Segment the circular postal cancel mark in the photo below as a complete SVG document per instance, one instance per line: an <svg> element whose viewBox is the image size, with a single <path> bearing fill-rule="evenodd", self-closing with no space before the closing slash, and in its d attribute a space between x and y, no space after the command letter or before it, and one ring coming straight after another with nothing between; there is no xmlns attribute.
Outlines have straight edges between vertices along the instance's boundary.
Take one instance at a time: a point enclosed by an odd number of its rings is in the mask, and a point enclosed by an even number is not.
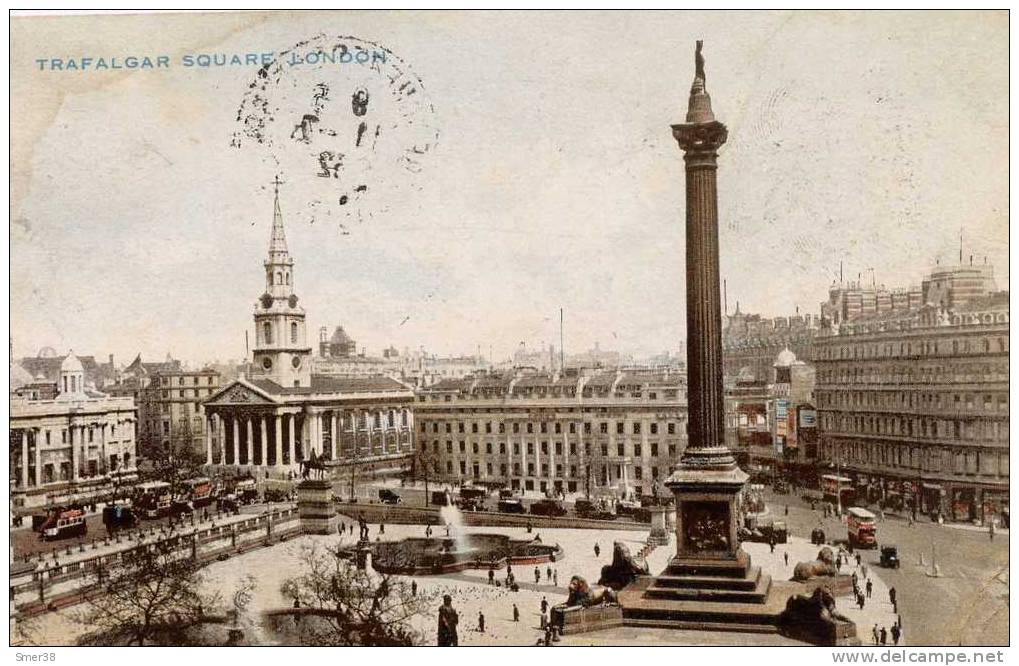
<svg viewBox="0 0 1019 666"><path fill-rule="evenodd" d="M400 190L413 189L431 151L435 149L439 138L434 108L419 77L395 54L379 44L351 36L329 36L323 33L278 53L274 60L260 69L246 91L238 109L231 144L235 148L262 150L278 176L311 194L308 204L311 220L336 220L342 234L348 233L345 222L363 222L388 211L391 202L400 199Z"/></svg>

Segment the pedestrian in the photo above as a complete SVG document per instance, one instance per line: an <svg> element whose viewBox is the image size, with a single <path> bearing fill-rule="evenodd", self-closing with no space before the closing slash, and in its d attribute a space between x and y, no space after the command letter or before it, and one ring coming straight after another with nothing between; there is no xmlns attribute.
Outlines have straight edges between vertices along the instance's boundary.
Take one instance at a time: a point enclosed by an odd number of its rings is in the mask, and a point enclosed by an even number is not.
<svg viewBox="0 0 1019 666"><path fill-rule="evenodd" d="M546 580L551 580L552 576L552 570L550 566L547 566L546 571Z"/></svg>
<svg viewBox="0 0 1019 666"><path fill-rule="evenodd" d="M989 537L990 541L994 541L995 529L993 518L989 523Z"/></svg>
<svg viewBox="0 0 1019 666"><path fill-rule="evenodd" d="M864 609L865 601L865 597L861 594L857 593L856 597L857 603L861 611Z"/></svg>
<svg viewBox="0 0 1019 666"><path fill-rule="evenodd" d="M858 553L856 553L856 561L858 568L862 563L862 559L860 554Z"/></svg>
<svg viewBox="0 0 1019 666"><path fill-rule="evenodd" d="M490 585L494 585L495 572L493 567L490 567L488 571L488 581Z"/></svg>
<svg viewBox="0 0 1019 666"><path fill-rule="evenodd" d="M385 527L384 523L380 523L379 532L380 534L384 534L385 532Z"/></svg>
<svg viewBox="0 0 1019 666"><path fill-rule="evenodd" d="M867 599L872 597L873 584L872 581L868 578L866 582L866 587L865 585Z"/></svg>
<svg viewBox="0 0 1019 666"><path fill-rule="evenodd" d="M887 637L888 633L886 628L882 627L880 631L880 645L887 645Z"/></svg>
<svg viewBox="0 0 1019 666"><path fill-rule="evenodd" d="M596 542L594 546L594 552L596 557L600 557L600 547L598 543Z"/></svg>
<svg viewBox="0 0 1019 666"><path fill-rule="evenodd" d="M896 599L897 595L896 590L893 586L889 590L889 597L890 601L893 605L896 603Z"/></svg>
<svg viewBox="0 0 1019 666"><path fill-rule="evenodd" d="M784 512L787 517L789 514L789 509L788 505L785 505Z"/></svg>
<svg viewBox="0 0 1019 666"><path fill-rule="evenodd" d="M541 613L540 620L540 628L543 630L547 630L548 626L548 615L547 610L543 609Z"/></svg>
<svg viewBox="0 0 1019 666"><path fill-rule="evenodd" d="M873 641L875 645L879 644L880 636L877 624L875 624L872 631Z"/></svg>
<svg viewBox="0 0 1019 666"><path fill-rule="evenodd" d="M899 642L901 635L901 630L897 625L893 625L891 629L891 633L893 641L893 644L897 646Z"/></svg>
<svg viewBox="0 0 1019 666"><path fill-rule="evenodd" d="M513 622L519 622L519 616L520 618L519 610L516 604L514 602L513 607Z"/></svg>
<svg viewBox="0 0 1019 666"><path fill-rule="evenodd" d="M557 569L553 571L553 585L557 587L558 587L558 576Z"/></svg>
<svg viewBox="0 0 1019 666"><path fill-rule="evenodd" d="M861 563L860 567L862 575L866 578L867 576L867 567L866 565Z"/></svg>
<svg viewBox="0 0 1019 666"><path fill-rule="evenodd" d="M458 613L452 606L452 597L447 593L443 598L443 605L439 608L437 639L438 646L458 646L458 635L457 631L458 619Z"/></svg>
<svg viewBox="0 0 1019 666"><path fill-rule="evenodd" d="M842 559L841 552L839 552L839 553L836 557L836 567L838 571L840 571L842 566Z"/></svg>
<svg viewBox="0 0 1019 666"><path fill-rule="evenodd" d="M852 572L852 583L855 589L858 587L858 576L856 572Z"/></svg>
<svg viewBox="0 0 1019 666"><path fill-rule="evenodd" d="M485 618L483 612L479 611L478 618L478 631L484 634L485 630Z"/></svg>
<svg viewBox="0 0 1019 666"><path fill-rule="evenodd" d="M546 597L543 596L540 604L541 612L544 613L547 611L548 607L548 603Z"/></svg>
<svg viewBox="0 0 1019 666"><path fill-rule="evenodd" d="M534 572L535 583L536 585L541 582L540 581L540 569L536 566Z"/></svg>
<svg viewBox="0 0 1019 666"><path fill-rule="evenodd" d="M416 581L412 580L411 586L412 596L416 596L417 594L417 585Z"/></svg>
<svg viewBox="0 0 1019 666"><path fill-rule="evenodd" d="M788 552L784 552L784 554L783 554L785 566L788 566L789 561L789 557Z"/></svg>
<svg viewBox="0 0 1019 666"><path fill-rule="evenodd" d="M775 552L776 541L773 535L769 539L770 552L773 553Z"/></svg>

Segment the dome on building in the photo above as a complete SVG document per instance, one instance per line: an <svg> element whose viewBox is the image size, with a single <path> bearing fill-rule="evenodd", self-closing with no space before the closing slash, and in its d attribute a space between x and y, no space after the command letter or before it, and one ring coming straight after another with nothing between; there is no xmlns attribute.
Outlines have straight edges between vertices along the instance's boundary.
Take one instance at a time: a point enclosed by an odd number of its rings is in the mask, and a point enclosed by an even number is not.
<svg viewBox="0 0 1019 666"><path fill-rule="evenodd" d="M351 344L354 342L341 326L337 326L332 335L329 341L333 344Z"/></svg>
<svg viewBox="0 0 1019 666"><path fill-rule="evenodd" d="M84 373L84 368L80 360L74 354L72 350L64 359L61 365L61 373L70 372Z"/></svg>
<svg viewBox="0 0 1019 666"><path fill-rule="evenodd" d="M49 346L45 346L39 350L37 356L40 358L53 358L57 357L57 353L55 349Z"/></svg>
<svg viewBox="0 0 1019 666"><path fill-rule="evenodd" d="M791 366L797 362L797 358L794 352L793 352L786 346L778 355L773 365L776 367L787 367Z"/></svg>

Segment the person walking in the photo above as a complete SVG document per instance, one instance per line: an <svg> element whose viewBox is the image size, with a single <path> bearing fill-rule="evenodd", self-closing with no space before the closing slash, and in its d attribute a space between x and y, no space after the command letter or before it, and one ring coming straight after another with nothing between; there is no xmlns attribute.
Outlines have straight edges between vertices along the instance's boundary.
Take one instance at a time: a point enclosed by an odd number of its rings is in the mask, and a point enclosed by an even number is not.
<svg viewBox="0 0 1019 666"><path fill-rule="evenodd" d="M596 542L594 546L594 553L596 557L596 558L600 556L600 547L598 543Z"/></svg>
<svg viewBox="0 0 1019 666"><path fill-rule="evenodd" d="M887 639L888 633L886 628L882 627L880 631L880 645L887 645Z"/></svg>
<svg viewBox="0 0 1019 666"><path fill-rule="evenodd" d="M543 596L540 604L541 612L544 613L548 610L548 603L546 597Z"/></svg>
<svg viewBox="0 0 1019 666"><path fill-rule="evenodd" d="M788 566L789 562L789 556L787 551L783 553L784 561L785 566Z"/></svg>
<svg viewBox="0 0 1019 666"><path fill-rule="evenodd" d="M769 542L770 552L773 553L775 552L776 541L774 536L769 537Z"/></svg>
<svg viewBox="0 0 1019 666"><path fill-rule="evenodd" d="M548 614L546 609L543 609L541 613L540 620L540 628L543 630L547 630L548 626Z"/></svg>
<svg viewBox="0 0 1019 666"><path fill-rule="evenodd" d="M867 599L872 597L873 585L872 581L868 578L865 585L866 595Z"/></svg>
<svg viewBox="0 0 1019 666"><path fill-rule="evenodd" d="M551 566L547 566L546 571L546 580L551 580L552 576L552 570Z"/></svg>
<svg viewBox="0 0 1019 666"><path fill-rule="evenodd" d="M989 522L989 537L990 541L994 541L995 531L995 527L993 519Z"/></svg>
<svg viewBox="0 0 1019 666"><path fill-rule="evenodd" d="M485 632L485 618L483 612L479 611L478 618L478 630L481 634Z"/></svg>
<svg viewBox="0 0 1019 666"><path fill-rule="evenodd" d="M412 596L416 596L417 594L417 584L416 580L412 580L411 585Z"/></svg>
<svg viewBox="0 0 1019 666"><path fill-rule="evenodd" d="M893 641L893 644L897 646L901 637L901 630L897 624L894 624L891 629L891 633Z"/></svg>
<svg viewBox="0 0 1019 666"><path fill-rule="evenodd" d="M889 597L890 601L893 605L893 607L896 603L896 601L897 595L896 590L893 586L889 590Z"/></svg>
<svg viewBox="0 0 1019 666"><path fill-rule="evenodd" d="M558 573L556 568L554 571L553 569L553 585L557 587L558 587Z"/></svg>
<svg viewBox="0 0 1019 666"><path fill-rule="evenodd" d="M865 598L863 594L859 593L857 593L856 600L857 598L857 603L861 612L864 608L865 604Z"/></svg>
<svg viewBox="0 0 1019 666"><path fill-rule="evenodd" d="M534 572L535 583L536 585L540 583L540 569L537 567L535 567Z"/></svg>
<svg viewBox="0 0 1019 666"><path fill-rule="evenodd" d="M488 571L488 579L489 585L494 585L495 581L495 572L493 567L490 567Z"/></svg>
<svg viewBox="0 0 1019 666"><path fill-rule="evenodd" d="M520 614L519 615L519 610L516 604L514 603L512 607L513 621L514 622L519 622Z"/></svg>
<svg viewBox="0 0 1019 666"><path fill-rule="evenodd" d="M880 636L877 623L876 622L872 630L873 641L875 645L879 644Z"/></svg>

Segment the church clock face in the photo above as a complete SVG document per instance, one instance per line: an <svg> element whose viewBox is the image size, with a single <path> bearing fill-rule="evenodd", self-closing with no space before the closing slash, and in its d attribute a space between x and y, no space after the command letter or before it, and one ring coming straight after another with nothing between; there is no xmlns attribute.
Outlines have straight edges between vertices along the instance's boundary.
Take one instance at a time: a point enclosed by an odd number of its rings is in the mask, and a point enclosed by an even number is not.
<svg viewBox="0 0 1019 666"><path fill-rule="evenodd" d="M261 299L262 308L268 309L271 307L273 299L271 295L267 293L262 295Z"/></svg>
<svg viewBox="0 0 1019 666"><path fill-rule="evenodd" d="M271 357L264 357L262 360L262 367L266 370L271 370L273 363Z"/></svg>
<svg viewBox="0 0 1019 666"><path fill-rule="evenodd" d="M301 358L295 355L292 359L292 364L293 368L297 369L300 367L301 363Z"/></svg>
<svg viewBox="0 0 1019 666"><path fill-rule="evenodd" d="M295 294L291 294L288 301L289 305L290 308L294 308L296 307L298 302L298 298Z"/></svg>

